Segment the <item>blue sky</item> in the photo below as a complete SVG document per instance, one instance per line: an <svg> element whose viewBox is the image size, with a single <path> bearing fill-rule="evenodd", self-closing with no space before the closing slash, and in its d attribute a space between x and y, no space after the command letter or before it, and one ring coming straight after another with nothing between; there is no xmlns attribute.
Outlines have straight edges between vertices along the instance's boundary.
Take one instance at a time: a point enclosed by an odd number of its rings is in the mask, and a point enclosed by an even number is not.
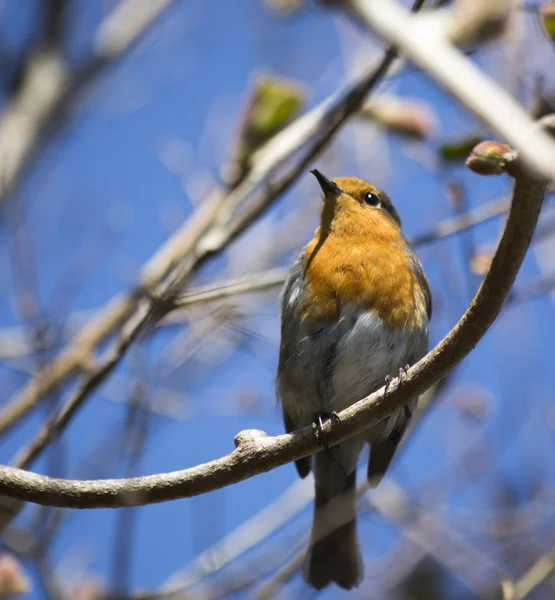
<svg viewBox="0 0 555 600"><path fill-rule="evenodd" d="M341 86L352 70L370 62L377 43L339 16L311 6L289 19L277 19L257 0L238 3L208 0L176 2L138 48L101 78L75 110L73 124L45 149L17 196L31 239L41 305L49 318L58 322L67 312L99 308L117 292L129 289L143 264L220 179L254 75L266 72L302 83L310 108ZM458 372L453 383L414 433L390 474L411 497L426 503L430 481L445 482L445 497L434 499L454 522L472 510L493 508L503 475L516 487L519 502L528 502L538 479L548 485L553 481L551 424L555 378L550 362L555 322L552 301L546 296L506 311ZM253 427L274 435L284 431L273 395L279 326L276 292L259 301L243 323L250 333L238 348L222 337L197 352L170 377L153 376L155 388L171 389L179 400L179 418L150 417L145 451L134 473L147 474L185 468L231 452L235 433ZM469 206L477 206L511 191L509 180L477 177L460 167L427 168L440 141L481 127L420 72L393 77L382 89L402 96L419 98L431 104L439 125L438 133L422 147L380 133L372 126L358 121L346 127L330 150L313 164L329 175L359 175L387 189L400 211L409 238L454 213L445 193L447 182L456 177L466 189ZM138 509L129 580L133 588L153 588L277 497L297 479L293 466L286 466L237 485L200 497ZM112 382L100 388L79 413L61 439L65 477L119 477L125 472L118 459L133 377L142 358L132 353ZM52 546L52 560L64 559L65 569L85 567L106 583L112 578L114 529L122 511L69 511ZM287 265L317 225L317 188L308 173L250 232L236 241L224 256L207 265L197 280L205 282L254 265L267 232L300 207L307 206L306 232L297 246L277 257L275 264ZM453 238L418 250L431 284L435 306L430 342L439 342L462 313L470 300L468 269L461 257L461 238ZM20 325L14 295L16 288L8 217L0 230L0 327ZM76 65L86 56L101 13L100 3L75 1L68 53ZM30 33L28 5L11 0L0 17L0 29L10 50L15 53ZM360 519L365 556L380 557L397 541L396 529L375 515ZM45 413L41 408L0 442L0 459L6 463L37 428ZM483 468L458 485L449 465L467 449L474 449ZM150 374L177 332L157 332L139 368ZM263 553L297 538L308 527L311 509L306 509L286 530L259 549ZM13 362L0 370L5 402L27 378ZM471 235L477 248L490 247L500 232L499 220L477 227ZM69 300L59 282L71 264L85 277ZM473 420L461 408L461 400L477 396L485 398L485 419ZM491 48L476 59L487 68L500 63L496 76L505 83L508 67ZM530 252L519 281L531 281L542 274ZM533 25L527 31L539 54L552 51ZM174 157L184 170L185 187L167 165ZM306 589L298 575L290 582L290 592L305 597ZM49 473L47 454L33 468ZM29 508L19 521L27 524L37 509ZM44 599L39 585L29 598ZM322 598L342 597L332 588ZM542 66L531 61L531 75ZM215 356L219 361L213 369L208 359Z"/></svg>

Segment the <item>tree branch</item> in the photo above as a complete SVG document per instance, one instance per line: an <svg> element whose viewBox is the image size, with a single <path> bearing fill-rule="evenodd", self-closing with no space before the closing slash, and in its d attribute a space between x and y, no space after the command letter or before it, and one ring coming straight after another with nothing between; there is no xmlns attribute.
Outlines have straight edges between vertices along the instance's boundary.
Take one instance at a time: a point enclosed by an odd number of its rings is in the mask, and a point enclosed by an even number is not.
<svg viewBox="0 0 555 600"><path fill-rule="evenodd" d="M516 178L512 203L503 233L489 269L472 303L456 325L440 344L409 370L401 385L397 378L388 387L387 391L383 388L341 412L339 424L325 423L324 430L330 442L335 444L359 433L376 424L405 404L408 399L419 395L438 381L470 353L495 320L514 281L529 246L540 211L546 183L525 170L513 153L511 157L503 156L503 167ZM108 508L149 504L198 495L233 484L313 453L319 449L310 426L294 433L271 437L260 431L242 431L235 437L236 451L213 461L177 472L119 480L75 481L56 479L5 466L0 468L0 493L8 497L47 505L77 508Z"/></svg>

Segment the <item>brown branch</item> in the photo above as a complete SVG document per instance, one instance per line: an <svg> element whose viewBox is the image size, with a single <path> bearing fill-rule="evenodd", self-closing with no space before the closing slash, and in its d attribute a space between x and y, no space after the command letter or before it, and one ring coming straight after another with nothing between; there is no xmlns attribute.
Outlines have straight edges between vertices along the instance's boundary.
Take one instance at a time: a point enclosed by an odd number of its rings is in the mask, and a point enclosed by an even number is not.
<svg viewBox="0 0 555 600"><path fill-rule="evenodd" d="M331 443L335 444L359 433L374 425L405 404L408 398L418 396L444 376L470 353L495 320L514 281L531 240L541 207L546 184L522 169L517 158L507 163L507 168L515 178L513 199L504 230L489 270L469 308L442 342L409 370L401 385L398 379L390 384L386 394L383 388L341 412L339 424L326 423L323 428ZM81 508L94 508L142 505L198 495L230 485L313 453L319 450L311 429L307 427L292 434L271 437L260 431L243 431L236 436L236 451L208 463L180 471L149 476L118 480L74 481L55 479L5 466L0 468L0 493L6 496L47 505Z"/></svg>
<svg viewBox="0 0 555 600"><path fill-rule="evenodd" d="M183 593L201 580L212 576L238 557L242 555L267 538L291 519L311 502L314 496L313 481L308 479L299 480L271 504L242 524L224 538L202 553L189 565L174 574L160 586L158 593L161 598L179 593ZM411 426L404 439L409 438L411 433L420 422L422 417L444 388L453 372L420 396L418 409L411 420ZM359 497L368 491L367 481L358 486L357 493ZM274 583L268 582L269 588L274 589ZM290 573L289 569L285 567L284 573ZM403 451L404 441L399 453ZM279 574L274 578L280 580Z"/></svg>

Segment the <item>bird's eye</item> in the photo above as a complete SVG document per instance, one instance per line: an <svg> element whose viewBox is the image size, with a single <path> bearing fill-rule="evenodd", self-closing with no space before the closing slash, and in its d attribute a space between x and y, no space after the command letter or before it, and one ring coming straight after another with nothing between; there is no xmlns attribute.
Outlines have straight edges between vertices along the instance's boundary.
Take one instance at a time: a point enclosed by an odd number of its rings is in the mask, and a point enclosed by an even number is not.
<svg viewBox="0 0 555 600"><path fill-rule="evenodd" d="M364 195L364 201L367 205L374 206L380 206L380 201L377 195L371 192L369 192Z"/></svg>

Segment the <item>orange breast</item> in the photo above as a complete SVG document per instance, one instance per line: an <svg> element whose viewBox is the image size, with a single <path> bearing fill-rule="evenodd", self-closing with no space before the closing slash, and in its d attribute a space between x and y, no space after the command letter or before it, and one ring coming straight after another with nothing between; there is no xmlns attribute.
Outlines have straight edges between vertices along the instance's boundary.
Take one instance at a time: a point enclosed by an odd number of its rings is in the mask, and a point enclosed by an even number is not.
<svg viewBox="0 0 555 600"><path fill-rule="evenodd" d="M390 224L388 218L377 218L372 229L340 228L332 229L324 239L317 230L315 238L307 245L305 273L307 284L306 300L299 305L299 316L304 320L328 319L336 321L340 318L341 305L351 304L374 313L391 328L421 325L425 314L425 306L418 289L419 284L410 257L405 250L405 242L395 224Z"/></svg>

